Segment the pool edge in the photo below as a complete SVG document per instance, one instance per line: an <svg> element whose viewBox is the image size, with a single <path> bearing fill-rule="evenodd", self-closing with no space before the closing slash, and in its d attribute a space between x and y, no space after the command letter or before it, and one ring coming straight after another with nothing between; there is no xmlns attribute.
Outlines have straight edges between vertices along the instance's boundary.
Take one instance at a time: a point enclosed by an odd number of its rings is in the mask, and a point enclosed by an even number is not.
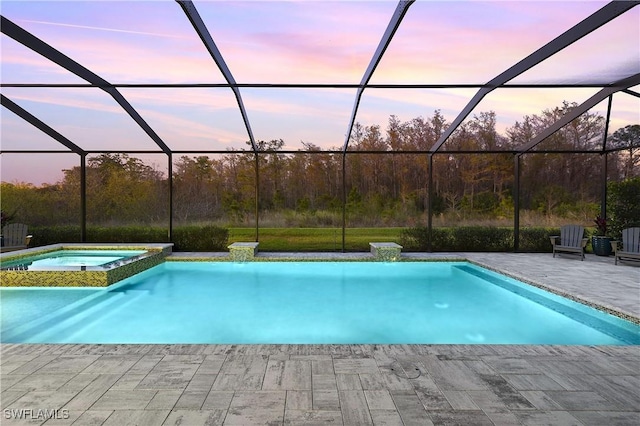
<svg viewBox="0 0 640 426"><path fill-rule="evenodd" d="M87 287L106 288L120 281L163 263L165 258L172 252L173 243L150 243L146 244L138 243L127 244L119 243L115 244L101 243L61 243L52 245L11 252L1 257L0 260L13 260L60 250L145 250L145 254L133 257L129 260L113 262L106 268L94 268L83 270L50 270L46 271L4 270L0 271L0 277L2 277L2 287L8 288L31 287Z"/></svg>

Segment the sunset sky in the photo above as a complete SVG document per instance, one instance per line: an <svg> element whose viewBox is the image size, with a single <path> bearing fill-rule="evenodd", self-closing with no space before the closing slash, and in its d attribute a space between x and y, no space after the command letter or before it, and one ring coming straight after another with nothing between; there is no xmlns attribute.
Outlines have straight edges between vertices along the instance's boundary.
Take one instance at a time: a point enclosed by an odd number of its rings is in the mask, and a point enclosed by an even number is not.
<svg viewBox="0 0 640 426"><path fill-rule="evenodd" d="M194 2L237 83L359 83L396 7L396 1L198 1ZM370 82L382 84L483 84L608 3L601 1L418 1L412 5ZM111 83L222 83L226 82L179 5L173 1L2 1L0 5L1 14ZM230 88L120 88L121 92L172 150L215 150L246 148L247 134ZM302 140L325 149L342 147L357 89L242 88L241 93L256 140L284 139L286 149L302 149ZM107 93L95 88L2 88L3 94L86 150L156 150L157 146ZM640 72L640 7L635 8L515 79L511 83L606 83ZM380 124L384 129L392 113L404 122L419 116L430 117L439 108L450 123L478 89L365 89L357 119L363 125ZM598 88L578 89L498 89L488 95L472 114L495 110L501 132L523 118L567 101L580 103L597 92ZM1 83L86 83L3 34L1 40ZM0 171L3 182L54 183L62 178L61 169L79 165L77 154L2 154ZM65 148L2 107L0 126L2 149L61 150ZM611 130L640 122L640 99L626 94L615 94ZM152 160L165 169L167 158L157 154ZM606 101L594 108L605 115Z"/></svg>

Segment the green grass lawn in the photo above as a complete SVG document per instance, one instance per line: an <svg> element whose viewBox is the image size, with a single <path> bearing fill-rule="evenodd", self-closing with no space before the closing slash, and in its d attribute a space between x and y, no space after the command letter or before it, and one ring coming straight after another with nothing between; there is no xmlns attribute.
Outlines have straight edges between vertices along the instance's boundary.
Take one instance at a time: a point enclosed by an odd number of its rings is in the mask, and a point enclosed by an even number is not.
<svg viewBox="0 0 640 426"><path fill-rule="evenodd" d="M259 239L261 251L342 251L342 228L260 228ZM345 248L349 251L369 251L369 242L400 242L400 236L403 228L351 228L346 230L345 237ZM241 241L255 241L255 228L229 228L229 243Z"/></svg>

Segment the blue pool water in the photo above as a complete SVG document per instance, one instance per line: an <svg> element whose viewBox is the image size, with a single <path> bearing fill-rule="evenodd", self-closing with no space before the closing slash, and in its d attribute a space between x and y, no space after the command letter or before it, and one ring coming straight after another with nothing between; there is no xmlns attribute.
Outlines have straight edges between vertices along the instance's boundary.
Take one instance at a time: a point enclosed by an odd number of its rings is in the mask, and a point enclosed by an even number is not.
<svg viewBox="0 0 640 426"><path fill-rule="evenodd" d="M353 262L167 262L123 281L109 289L1 289L2 342L69 343L357 343L546 344L617 345L640 344L640 326L467 263L396 262L392 263Z"/></svg>
<svg viewBox="0 0 640 426"><path fill-rule="evenodd" d="M55 250L57 251L43 253L8 261L3 261L1 265L2 269L39 270L51 270L81 267L89 267L105 265L112 262L137 256L147 252L143 250Z"/></svg>

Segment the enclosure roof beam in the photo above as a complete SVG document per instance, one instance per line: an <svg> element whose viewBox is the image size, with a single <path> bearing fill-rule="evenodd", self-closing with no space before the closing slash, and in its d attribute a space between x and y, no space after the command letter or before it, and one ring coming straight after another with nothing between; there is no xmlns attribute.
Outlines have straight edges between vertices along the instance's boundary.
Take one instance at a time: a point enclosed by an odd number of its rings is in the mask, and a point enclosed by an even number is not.
<svg viewBox="0 0 640 426"><path fill-rule="evenodd" d="M363 76L357 91L356 97L345 138L345 140L342 151L345 152L347 151L352 131L363 92L384 54L408 9L415 0L400 0L376 50Z"/></svg>
<svg viewBox="0 0 640 426"><path fill-rule="evenodd" d="M579 23L520 61L490 81L477 92L452 123L430 149L431 154L438 151L451 135L462 123L487 94L540 63L563 49L639 4L640 1L612 1Z"/></svg>
<svg viewBox="0 0 640 426"><path fill-rule="evenodd" d="M130 116L161 149L167 154L172 153L169 148L126 99L122 96L118 90L107 81L56 49L3 16L0 16L0 30L6 35L83 79L107 92Z"/></svg>
<svg viewBox="0 0 640 426"><path fill-rule="evenodd" d="M253 151L257 152L258 148L252 131L246 110L243 103L239 88L236 86L236 82L223 57L195 6L190 0L176 0L180 5L208 51L222 73L225 79L230 86L235 96L246 130L248 134Z"/></svg>
<svg viewBox="0 0 640 426"><path fill-rule="evenodd" d="M530 150L545 139L553 134L572 121L577 118L614 93L621 91L640 83L640 74L636 74L632 76L619 81L609 86L602 89L588 99L583 103L572 109L562 117L530 141L517 149L520 155Z"/></svg>
<svg viewBox="0 0 640 426"><path fill-rule="evenodd" d="M484 87L485 83L477 84L461 83L442 84L424 83L398 84L372 83L364 85L357 83L237 83L233 84L225 83L111 83L111 87L122 88L224 88L236 87L241 88L266 88L277 89L282 88L321 89L333 88L338 89L357 89L362 87L384 89L460 89L473 88L478 89ZM503 84L500 89L561 88L600 88L605 86L609 83L580 83L576 84L556 83L531 83L527 84ZM0 82L0 87L15 88L94 88L99 86L88 83L10 83Z"/></svg>
<svg viewBox="0 0 640 426"><path fill-rule="evenodd" d="M0 104L32 125L57 141L75 153L82 156L86 155L88 153L78 146L33 115L11 100L4 95L0 94Z"/></svg>
<svg viewBox="0 0 640 426"><path fill-rule="evenodd" d="M629 89L626 89L621 91L632 96L639 97L640 99L640 93L637 92Z"/></svg>

